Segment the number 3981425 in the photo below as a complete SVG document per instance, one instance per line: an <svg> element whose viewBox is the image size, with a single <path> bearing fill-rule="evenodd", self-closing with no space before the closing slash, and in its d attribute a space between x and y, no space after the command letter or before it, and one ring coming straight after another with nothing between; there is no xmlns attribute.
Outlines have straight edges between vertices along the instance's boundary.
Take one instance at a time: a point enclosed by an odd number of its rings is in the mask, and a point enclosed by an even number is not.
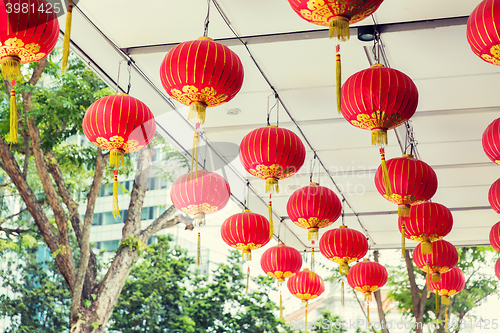
<svg viewBox="0 0 500 333"><path fill-rule="evenodd" d="M6 11L8 14L15 13L15 14L22 13L40 13L53 14L51 13L57 14L61 13L63 9L60 3L42 3L38 4L32 3L31 4L25 3L19 4L21 3L12 3L8 2L10 3L6 3Z"/></svg>

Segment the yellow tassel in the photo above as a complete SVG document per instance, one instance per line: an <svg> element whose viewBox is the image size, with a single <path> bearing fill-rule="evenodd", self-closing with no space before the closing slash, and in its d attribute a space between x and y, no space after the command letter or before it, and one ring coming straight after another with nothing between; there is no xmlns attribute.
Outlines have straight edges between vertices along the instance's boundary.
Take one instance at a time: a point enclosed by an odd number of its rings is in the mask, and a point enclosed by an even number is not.
<svg viewBox="0 0 500 333"><path fill-rule="evenodd" d="M338 39L340 41L347 41L350 37L349 25L349 21L346 17L337 16L332 19L329 23L329 36L330 38L334 37Z"/></svg>
<svg viewBox="0 0 500 333"><path fill-rule="evenodd" d="M302 300L301 305L301 307L306 308L308 307L308 300Z"/></svg>
<svg viewBox="0 0 500 333"><path fill-rule="evenodd" d="M62 67L62 71L63 73L67 71L69 54L70 43L71 27L72 19L73 1L69 0L66 16L66 24L64 36L63 50Z"/></svg>
<svg viewBox="0 0 500 333"><path fill-rule="evenodd" d="M369 303L369 299L367 302L367 317L368 327L372 326L371 325L370 320L370 312ZM370 296L371 298L371 295Z"/></svg>
<svg viewBox="0 0 500 333"><path fill-rule="evenodd" d="M192 103L190 106L188 117L188 121L194 125L200 124L204 124L205 123L206 111L206 106L204 103L198 102L196 103Z"/></svg>
<svg viewBox="0 0 500 333"><path fill-rule="evenodd" d="M450 304L450 300L449 297L443 296L441 298L441 303L444 305L448 305Z"/></svg>
<svg viewBox="0 0 500 333"><path fill-rule="evenodd" d="M198 232L198 236L197 251L197 265L200 266L201 262L201 234L202 233Z"/></svg>
<svg viewBox="0 0 500 333"><path fill-rule="evenodd" d="M280 291L280 319L282 320L284 319L283 314L283 305L282 294Z"/></svg>
<svg viewBox="0 0 500 333"><path fill-rule="evenodd" d="M339 271L341 275L348 275L349 271L349 267L347 263L343 262L344 263L340 264Z"/></svg>
<svg viewBox="0 0 500 333"><path fill-rule="evenodd" d="M194 220L193 222L195 226L201 227L205 225L206 223L205 214L203 213L199 213L195 215Z"/></svg>
<svg viewBox="0 0 500 333"><path fill-rule="evenodd" d="M12 143L16 143L19 141L17 140L18 134L18 113L17 109L16 94L15 89L16 88L12 87L10 101L10 129L9 142Z"/></svg>
<svg viewBox="0 0 500 333"><path fill-rule="evenodd" d="M410 215L410 207L406 205L399 205L398 208L398 216L401 217L409 217Z"/></svg>
<svg viewBox="0 0 500 333"><path fill-rule="evenodd" d="M434 282L441 282L441 275L438 273L433 273L431 277L431 281Z"/></svg>
<svg viewBox="0 0 500 333"><path fill-rule="evenodd" d="M307 329L308 315L308 311L306 306L305 315L305 333L307 333Z"/></svg>
<svg viewBox="0 0 500 333"><path fill-rule="evenodd" d="M406 251L405 242L406 239L405 234L405 224L402 225L401 234L401 249L402 259L405 259L405 249Z"/></svg>
<svg viewBox="0 0 500 333"><path fill-rule="evenodd" d="M449 307L447 305L445 313L445 332L448 332L449 325L448 324L449 321L448 312ZM443 302L443 299L442 300Z"/></svg>
<svg viewBox="0 0 500 333"><path fill-rule="evenodd" d="M337 104L337 108L339 115L341 112L341 87L342 83L341 78L341 58L340 54L336 54L336 84Z"/></svg>
<svg viewBox="0 0 500 333"><path fill-rule="evenodd" d="M120 151L116 150L114 150L110 152L110 156L109 165L111 167L119 168L120 166L124 166L124 153Z"/></svg>
<svg viewBox="0 0 500 333"><path fill-rule="evenodd" d="M372 300L372 296L371 292L367 292L369 293L365 293L365 301L370 301Z"/></svg>
<svg viewBox="0 0 500 333"><path fill-rule="evenodd" d="M274 178L268 178L267 180L266 178L265 189L265 193L279 193L279 188L278 179Z"/></svg>
<svg viewBox="0 0 500 333"><path fill-rule="evenodd" d="M385 130L373 130L372 133L371 137L372 141L372 145L376 145L381 146L386 145L388 144L387 133Z"/></svg>
<svg viewBox="0 0 500 333"><path fill-rule="evenodd" d="M115 169L114 172L113 192L113 210L112 212L115 219L120 216L119 208L118 203L118 178L117 180L118 174L118 170Z"/></svg>
<svg viewBox="0 0 500 333"><path fill-rule="evenodd" d="M341 304L344 308L345 304L345 293L344 282L342 282L341 285Z"/></svg>
<svg viewBox="0 0 500 333"><path fill-rule="evenodd" d="M380 148L381 162L381 166L384 183L385 191L388 198L392 197L393 193L389 175L386 161L385 156L385 150L384 148Z"/></svg>
<svg viewBox="0 0 500 333"><path fill-rule="evenodd" d="M270 233L269 237L271 240L274 234L273 213L272 208L272 202L273 201L269 200L268 205L269 217L270 229Z"/></svg>
<svg viewBox="0 0 500 333"><path fill-rule="evenodd" d="M246 288L245 295L248 295L249 284L250 274L250 267L248 267L247 270Z"/></svg>
<svg viewBox="0 0 500 333"><path fill-rule="evenodd" d="M242 251L242 257L243 261L251 261L252 259L251 250L247 249L246 249Z"/></svg>
<svg viewBox="0 0 500 333"><path fill-rule="evenodd" d="M421 243L421 253L425 255L433 254L432 253L432 243L428 241L425 241Z"/></svg>
<svg viewBox="0 0 500 333"><path fill-rule="evenodd" d="M311 267L310 276L309 276L312 281L315 277L315 271L314 273L315 266L315 262L314 247L312 247L311 254Z"/></svg>
<svg viewBox="0 0 500 333"><path fill-rule="evenodd" d="M1 69L4 80L10 79L11 80L19 80L23 77L22 76L20 69L20 58L16 56L7 56L2 59L1 65Z"/></svg>
<svg viewBox="0 0 500 333"><path fill-rule="evenodd" d="M285 281L285 279L283 278L281 278L277 280L277 287L281 287Z"/></svg>
<svg viewBox="0 0 500 333"><path fill-rule="evenodd" d="M318 240L318 236L319 232L318 233L318 228L309 228L308 231L308 240Z"/></svg>
<svg viewBox="0 0 500 333"><path fill-rule="evenodd" d="M436 318L438 317L439 313L439 298L437 290L435 292L435 304Z"/></svg>
<svg viewBox="0 0 500 333"><path fill-rule="evenodd" d="M198 148L200 139L199 130L200 129L196 128L194 133L193 144L192 152L191 165L191 169L192 171L196 170L197 172L198 168Z"/></svg>

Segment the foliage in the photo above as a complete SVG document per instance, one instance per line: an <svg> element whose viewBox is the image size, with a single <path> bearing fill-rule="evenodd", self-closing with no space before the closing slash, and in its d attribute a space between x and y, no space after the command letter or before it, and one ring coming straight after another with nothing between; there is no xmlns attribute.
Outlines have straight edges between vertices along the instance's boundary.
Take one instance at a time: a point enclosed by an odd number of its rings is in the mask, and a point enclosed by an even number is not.
<svg viewBox="0 0 500 333"><path fill-rule="evenodd" d="M4 318L11 318L11 325L4 333L29 333L39 331L50 333L60 333L69 331L69 307L71 300L70 292L64 280L59 274L45 247L41 246L23 244L21 239L17 243L11 239L9 248L4 248L1 253L3 260L3 264L0 273L1 286L10 291L0 295L0 316ZM48 255L49 260L40 260L39 256L44 254Z"/></svg>

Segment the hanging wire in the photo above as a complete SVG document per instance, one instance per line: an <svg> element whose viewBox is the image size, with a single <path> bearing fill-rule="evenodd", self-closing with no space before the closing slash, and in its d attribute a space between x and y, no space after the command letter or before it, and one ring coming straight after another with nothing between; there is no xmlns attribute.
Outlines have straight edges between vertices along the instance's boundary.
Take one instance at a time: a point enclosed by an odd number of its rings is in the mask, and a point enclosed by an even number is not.
<svg viewBox="0 0 500 333"><path fill-rule="evenodd" d="M272 111L276 106L277 108L278 103L277 92L274 96L275 96L275 103L270 109L269 106L269 100L271 96L272 96L274 95L269 95L268 98L268 104L267 121L267 126L270 126L270 116Z"/></svg>
<svg viewBox="0 0 500 333"><path fill-rule="evenodd" d="M281 226L284 222L284 218L280 218L280 223L278 229L278 243L281 242L280 234L281 228Z"/></svg>
<svg viewBox="0 0 500 333"><path fill-rule="evenodd" d="M115 92L117 93L121 90L119 86L120 77L121 67L122 62L127 61L125 60L121 60L119 61L118 72L117 76L116 87Z"/></svg>
<svg viewBox="0 0 500 333"><path fill-rule="evenodd" d="M128 74L129 74L128 78L127 95L130 93L131 87L131 75L132 63L130 60L127 62L128 68Z"/></svg>
<svg viewBox="0 0 500 333"><path fill-rule="evenodd" d="M210 20L210 14L211 0L207 0L207 13L206 18L204 24L204 37L207 37L208 35L208 31Z"/></svg>
<svg viewBox="0 0 500 333"><path fill-rule="evenodd" d="M342 201L341 219L342 226L345 226L345 198L343 198Z"/></svg>
<svg viewBox="0 0 500 333"><path fill-rule="evenodd" d="M314 159L313 157L312 163L310 177L310 183L314 182L313 181L313 175L316 162L317 156L318 155L314 154Z"/></svg>
<svg viewBox="0 0 500 333"><path fill-rule="evenodd" d="M277 94L275 94L276 103L277 105L276 104L277 111L276 111L277 113L276 120L277 118L276 122L277 120L277 127L279 127L279 110L280 112L279 107L280 104Z"/></svg>

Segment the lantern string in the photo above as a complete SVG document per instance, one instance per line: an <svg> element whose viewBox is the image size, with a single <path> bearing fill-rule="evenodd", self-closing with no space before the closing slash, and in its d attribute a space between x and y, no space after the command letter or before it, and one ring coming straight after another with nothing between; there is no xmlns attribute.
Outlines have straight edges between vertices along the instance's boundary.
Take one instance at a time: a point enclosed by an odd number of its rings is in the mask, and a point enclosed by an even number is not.
<svg viewBox="0 0 500 333"><path fill-rule="evenodd" d="M275 93L275 97L276 99L274 104L270 109L269 106L269 98L273 95L268 96L268 105L267 122L267 126L270 126L270 116L272 111L278 104L278 100L277 93Z"/></svg>
<svg viewBox="0 0 500 333"><path fill-rule="evenodd" d="M345 225L345 198L342 199L342 203L341 207L342 205L341 216L341 222L344 227Z"/></svg>
<svg viewBox="0 0 500 333"><path fill-rule="evenodd" d="M313 176L316 163L317 156L315 153L312 161L312 163L310 177L310 183L314 182L313 181Z"/></svg>
<svg viewBox="0 0 500 333"><path fill-rule="evenodd" d="M210 20L210 14L211 0L207 0L207 13L204 24L204 37L207 37L208 35L208 31Z"/></svg>
<svg viewBox="0 0 500 333"><path fill-rule="evenodd" d="M119 86L120 77L121 67L121 63L125 61L126 60L120 60L118 66L118 73L117 77L115 93L117 93L121 90Z"/></svg>
<svg viewBox="0 0 500 333"><path fill-rule="evenodd" d="M128 74L129 74L128 78L127 95L130 93L131 87L131 73L132 65L131 67L131 62L130 59L127 63L128 67Z"/></svg>
<svg viewBox="0 0 500 333"><path fill-rule="evenodd" d="M282 217L280 220L280 223L278 227L278 243L281 242L280 234L281 230L281 226L284 221L284 220Z"/></svg>

